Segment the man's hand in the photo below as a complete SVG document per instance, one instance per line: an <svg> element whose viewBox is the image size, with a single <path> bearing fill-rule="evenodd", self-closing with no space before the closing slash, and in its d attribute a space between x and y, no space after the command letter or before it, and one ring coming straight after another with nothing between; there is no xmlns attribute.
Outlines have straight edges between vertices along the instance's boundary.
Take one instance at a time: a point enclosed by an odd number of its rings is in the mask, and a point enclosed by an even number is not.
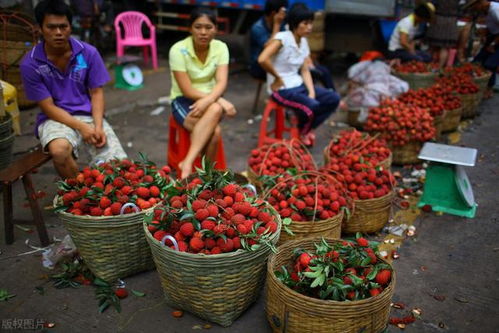
<svg viewBox="0 0 499 333"><path fill-rule="evenodd" d="M278 78L276 78L271 85L271 90L273 91L277 91L280 87L284 86L284 83L280 77Z"/></svg>
<svg viewBox="0 0 499 333"><path fill-rule="evenodd" d="M237 112L233 104L221 97L216 101L219 103L226 114L227 116L231 117L235 116Z"/></svg>
<svg viewBox="0 0 499 333"><path fill-rule="evenodd" d="M191 112L191 116L194 117L201 117L204 112L213 101L208 97L204 97L199 99L194 103L190 106Z"/></svg>
<svg viewBox="0 0 499 333"><path fill-rule="evenodd" d="M279 28L280 28L286 16L286 9L285 7L281 7L277 13L275 15L273 19L273 23L275 26L279 26Z"/></svg>
<svg viewBox="0 0 499 333"><path fill-rule="evenodd" d="M95 141L96 139L95 147L100 148L102 148L107 142L107 137L101 125L100 127L96 128L95 127L94 135Z"/></svg>
<svg viewBox="0 0 499 333"><path fill-rule="evenodd" d="M80 133L85 143L89 144L96 145L97 142L96 137L95 128L89 124L85 123L82 122L78 127L77 129Z"/></svg>

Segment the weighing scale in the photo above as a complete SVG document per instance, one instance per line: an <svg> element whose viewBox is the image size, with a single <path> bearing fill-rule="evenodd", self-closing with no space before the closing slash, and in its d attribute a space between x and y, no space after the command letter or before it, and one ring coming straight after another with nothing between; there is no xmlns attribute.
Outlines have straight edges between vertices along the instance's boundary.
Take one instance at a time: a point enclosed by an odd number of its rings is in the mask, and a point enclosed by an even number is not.
<svg viewBox="0 0 499 333"><path fill-rule="evenodd" d="M136 64L132 63L141 59L141 58L134 56L125 56L117 58L115 69L115 87L131 91L143 88L143 75L141 70Z"/></svg>
<svg viewBox="0 0 499 333"><path fill-rule="evenodd" d="M460 147L426 142L417 158L431 162L426 170L426 179L423 194L417 206L422 207L426 205L430 205L434 211L438 211L464 217L473 218L475 215L477 205L474 198L472 187L465 170L465 166L474 166L476 161L477 149Z"/></svg>

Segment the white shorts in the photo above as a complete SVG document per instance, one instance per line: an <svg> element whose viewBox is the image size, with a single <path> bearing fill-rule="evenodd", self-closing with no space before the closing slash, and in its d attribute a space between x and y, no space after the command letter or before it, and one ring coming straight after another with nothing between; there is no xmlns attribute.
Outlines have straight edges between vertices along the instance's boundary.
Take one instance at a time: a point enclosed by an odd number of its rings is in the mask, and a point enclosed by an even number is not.
<svg viewBox="0 0 499 333"><path fill-rule="evenodd" d="M91 165L101 161L107 161L113 159L120 159L127 158L127 155L124 150L112 128L104 118L103 121L103 129L106 135L106 144L101 148L97 148L93 145L85 143L80 133L66 125L51 119L47 120L38 127L39 138L44 151L48 151L47 145L53 140L62 138L69 141L73 148L73 156L77 159L79 155L78 150L83 145L92 158ZM93 118L90 116L73 116L77 119L83 122L93 125Z"/></svg>

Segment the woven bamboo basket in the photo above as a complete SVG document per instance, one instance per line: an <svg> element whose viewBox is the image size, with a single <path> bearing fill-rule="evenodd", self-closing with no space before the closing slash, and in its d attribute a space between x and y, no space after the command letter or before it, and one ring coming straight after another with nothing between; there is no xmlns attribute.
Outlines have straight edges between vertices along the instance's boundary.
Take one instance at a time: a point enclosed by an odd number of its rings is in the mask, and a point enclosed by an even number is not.
<svg viewBox="0 0 499 333"><path fill-rule="evenodd" d="M487 86L490 79L492 75L492 72L488 71L487 70L486 74L479 77L474 77L474 83L478 85L480 90L479 95L479 100L481 101L486 90L487 90Z"/></svg>
<svg viewBox="0 0 499 333"><path fill-rule="evenodd" d="M293 249L302 248L309 250L315 250L315 244L320 242L322 238L309 238L287 242L278 248L278 253L271 257L267 265L267 281L265 311L267 319L274 333L284 332L289 333L376 333L384 330L388 322L391 302L396 282L396 276L393 270L390 284L378 295L367 299L355 301L342 301L322 300L306 296L294 291L283 284L276 277L274 272L281 267L292 263ZM327 242L336 242L340 240L328 238Z"/></svg>
<svg viewBox="0 0 499 333"><path fill-rule="evenodd" d="M11 134L2 138L0 138L0 169L4 169L5 168L11 163L12 159L12 151L13 145L15 138L15 133L11 132Z"/></svg>
<svg viewBox="0 0 499 333"><path fill-rule="evenodd" d="M363 120L361 119L360 118L362 112L367 112L368 114L368 111L364 110L367 108L352 108L347 111L347 122L349 125L361 130L362 129L363 129L364 124L367 119L366 115Z"/></svg>
<svg viewBox="0 0 499 333"><path fill-rule="evenodd" d="M295 234L293 236L284 231L280 234L279 244L283 244L285 242L291 240L313 237L324 236L322 237L339 238L341 235L341 226L344 214L341 210L339 214L329 219L324 220L308 221L294 221L287 227Z"/></svg>
<svg viewBox="0 0 499 333"><path fill-rule="evenodd" d="M445 111L440 115L438 116L434 116L434 120L433 124L435 128L435 138L437 141L441 139L441 136L444 123L445 113L447 111L443 110Z"/></svg>
<svg viewBox="0 0 499 333"><path fill-rule="evenodd" d="M57 213L74 242L80 254L91 271L99 278L111 282L119 278L123 278L144 271L154 269L154 265L151 254L142 226L145 214L153 211L155 207L135 213L127 214L120 216L104 216L100 217L88 216L78 216L61 211ZM54 200L54 207L58 206L59 200L57 196Z"/></svg>
<svg viewBox="0 0 499 333"><path fill-rule="evenodd" d="M9 83L15 87L17 91L17 100L19 108L24 109L30 108L36 105L36 103L32 101L27 98L25 92L21 77L21 73L18 66L12 66L5 70L2 70L2 74L1 76L3 81L5 81Z"/></svg>
<svg viewBox="0 0 499 333"><path fill-rule="evenodd" d="M443 133L453 131L457 129L459 125L461 118L462 111L462 107L452 110L446 110L445 113L444 120L443 118L442 131Z"/></svg>
<svg viewBox="0 0 499 333"><path fill-rule="evenodd" d="M343 233L354 233L358 232L365 233L373 233L381 230L388 221L390 217L392 201L395 193L392 190L391 192L382 197L373 199L363 200L355 200L353 213L350 219L343 221L342 229Z"/></svg>
<svg viewBox="0 0 499 333"><path fill-rule="evenodd" d="M478 106L480 102L480 92L473 94L458 94L461 99L463 107L461 118L471 118L476 116L477 114Z"/></svg>
<svg viewBox="0 0 499 333"><path fill-rule="evenodd" d="M426 88L432 86L435 82L438 73L406 73L394 72L394 75L408 83L411 89L416 90L422 88Z"/></svg>
<svg viewBox="0 0 499 333"><path fill-rule="evenodd" d="M163 245L149 233L144 222L144 229L146 237L152 251L154 261L159 274L167 303L172 307L188 311L199 317L226 327L231 325L257 298L264 284L265 274L265 265L271 250L269 246L261 246L258 250L249 252L244 250L214 255L196 254L176 251ZM277 243L281 229L281 221L274 210L278 223L278 230L270 240L273 244Z"/></svg>
<svg viewBox="0 0 499 333"><path fill-rule="evenodd" d="M421 150L422 144L421 142L411 142L403 146L390 146L390 150L392 151L392 163L397 165L414 164L418 163L420 160L418 159L419 151Z"/></svg>
<svg viewBox="0 0 499 333"><path fill-rule="evenodd" d="M11 135L12 129L12 118L9 113L6 113L4 118L2 119L0 119L0 139L2 139Z"/></svg>

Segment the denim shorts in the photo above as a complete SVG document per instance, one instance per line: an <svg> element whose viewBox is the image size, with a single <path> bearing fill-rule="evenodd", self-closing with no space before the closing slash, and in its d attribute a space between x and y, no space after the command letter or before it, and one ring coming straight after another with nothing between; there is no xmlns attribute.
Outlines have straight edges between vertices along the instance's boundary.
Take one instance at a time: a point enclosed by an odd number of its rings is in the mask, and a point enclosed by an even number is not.
<svg viewBox="0 0 499 333"><path fill-rule="evenodd" d="M172 102L172 114L175 119L177 123L183 126L185 119L190 111L190 107L195 101L191 99L187 98L183 96L182 96L175 98Z"/></svg>

